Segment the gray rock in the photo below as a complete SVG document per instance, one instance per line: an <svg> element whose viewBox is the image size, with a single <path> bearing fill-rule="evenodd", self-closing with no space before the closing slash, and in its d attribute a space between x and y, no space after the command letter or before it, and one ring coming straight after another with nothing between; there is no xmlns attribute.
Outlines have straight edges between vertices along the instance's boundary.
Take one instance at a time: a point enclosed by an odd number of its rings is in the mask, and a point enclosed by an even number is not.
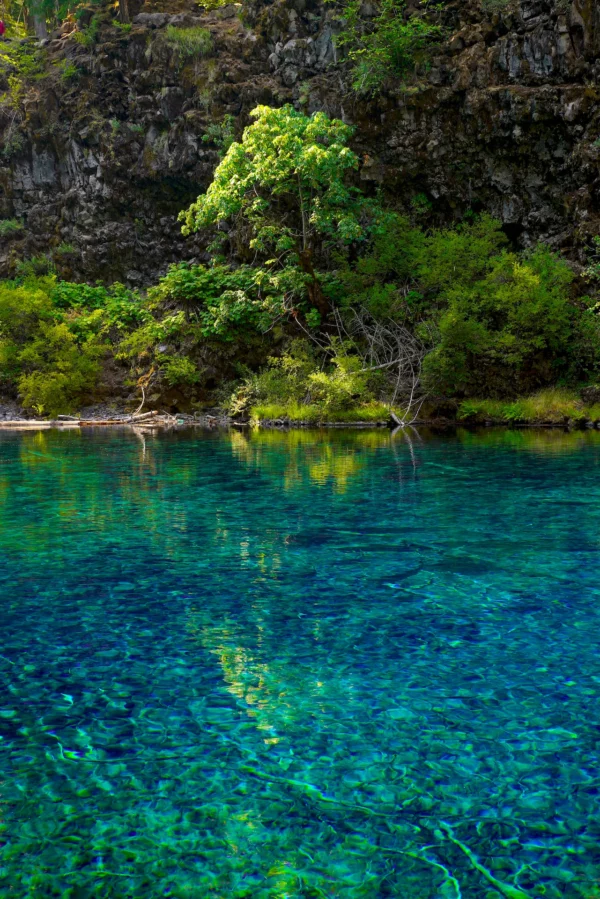
<svg viewBox="0 0 600 899"><path fill-rule="evenodd" d="M216 9L215 13L217 18L223 20L231 19L238 15L242 11L243 7L241 3L232 3Z"/></svg>
<svg viewBox="0 0 600 899"><path fill-rule="evenodd" d="M299 72L297 67L289 65L284 68L282 75L282 81L285 86L290 87L294 85L297 81Z"/></svg>
<svg viewBox="0 0 600 899"><path fill-rule="evenodd" d="M581 391L581 396L584 402L589 405L600 403L600 385L593 385L583 388Z"/></svg>
<svg viewBox="0 0 600 899"><path fill-rule="evenodd" d="M133 20L135 24L143 25L147 27L156 28L164 27L170 19L169 15L162 13L141 13L136 15Z"/></svg>
<svg viewBox="0 0 600 899"><path fill-rule="evenodd" d="M176 27L186 28L201 27L205 24L203 19L200 17L191 15L187 13L180 13L169 17L169 24Z"/></svg>

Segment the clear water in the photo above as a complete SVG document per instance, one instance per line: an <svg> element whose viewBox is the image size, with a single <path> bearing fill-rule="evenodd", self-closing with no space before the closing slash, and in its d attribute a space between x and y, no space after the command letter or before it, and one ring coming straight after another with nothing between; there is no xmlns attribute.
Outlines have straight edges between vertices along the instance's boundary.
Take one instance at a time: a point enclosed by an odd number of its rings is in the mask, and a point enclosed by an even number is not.
<svg viewBox="0 0 600 899"><path fill-rule="evenodd" d="M129 897L399 897L409 899L600 897L600 661L600 434L489 432L407 440L387 432L279 433L201 435L192 431L145 438L126 431L83 432L0 434L0 896Z"/></svg>

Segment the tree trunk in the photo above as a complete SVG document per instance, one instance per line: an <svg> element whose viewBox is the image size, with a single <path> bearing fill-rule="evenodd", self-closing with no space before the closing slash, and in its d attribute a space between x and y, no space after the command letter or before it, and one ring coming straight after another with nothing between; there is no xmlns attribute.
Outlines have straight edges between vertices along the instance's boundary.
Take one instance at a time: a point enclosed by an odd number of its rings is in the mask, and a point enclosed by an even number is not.
<svg viewBox="0 0 600 899"><path fill-rule="evenodd" d="M309 299L311 303L319 312L324 322L330 311L330 306L328 301L323 293L321 285L313 266L312 257L312 251L309 249L300 251L299 256L300 264L304 272L309 275L311 281L308 285L308 289Z"/></svg>
<svg viewBox="0 0 600 899"><path fill-rule="evenodd" d="M129 24L131 20L129 9L129 0L119 0L119 19L121 23L125 24Z"/></svg>
<svg viewBox="0 0 600 899"><path fill-rule="evenodd" d="M36 36L40 41L48 39L48 34L45 16L39 11L32 10L33 25Z"/></svg>
<svg viewBox="0 0 600 899"><path fill-rule="evenodd" d="M39 0L34 0L30 4L24 5L24 17L28 32L32 30L40 41L48 39L48 35L46 23L46 15L40 7Z"/></svg>

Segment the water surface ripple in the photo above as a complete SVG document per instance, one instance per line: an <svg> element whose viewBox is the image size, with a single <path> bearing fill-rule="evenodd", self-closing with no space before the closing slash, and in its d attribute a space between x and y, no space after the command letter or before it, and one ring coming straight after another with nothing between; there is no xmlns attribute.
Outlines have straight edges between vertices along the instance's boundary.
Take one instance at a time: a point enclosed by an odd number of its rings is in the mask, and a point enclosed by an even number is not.
<svg viewBox="0 0 600 899"><path fill-rule="evenodd" d="M386 431L138 435L125 431L0 434L0 896L264 898L399 897L403 899L600 898L600 715L600 435L496 431L477 434L392 436Z"/></svg>

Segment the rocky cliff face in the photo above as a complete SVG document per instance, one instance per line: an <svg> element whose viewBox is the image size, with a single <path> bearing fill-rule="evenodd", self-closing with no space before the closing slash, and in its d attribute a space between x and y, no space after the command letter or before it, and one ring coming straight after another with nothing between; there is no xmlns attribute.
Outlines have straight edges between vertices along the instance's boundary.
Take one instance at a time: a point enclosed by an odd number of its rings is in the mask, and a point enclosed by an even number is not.
<svg viewBox="0 0 600 899"><path fill-rule="evenodd" d="M392 201L410 208L416 196L425 195L431 222L449 222L469 210L487 210L504 222L508 235L523 246L541 238L577 257L600 228L598 177L600 158L600 57L600 11L594 0L527 0L503 5L503 0L487 0L495 9L482 9L479 1L450 3L442 14L449 35L423 78L384 90L378 98L360 99L350 91L344 61L336 58L333 11L319 0L277 0L269 5L233 5L204 15L184 8L172 15L143 6L127 34L106 19L92 47L78 41L67 25L45 48L44 74L31 81L20 99L0 106L4 150L0 158L0 219L21 219L26 229L0 238L0 274L6 275L17 258L50 251L65 276L146 284L171 262L183 258L203 259L201 239L182 239L175 215L209 184L218 155L214 125L230 114L240 131L256 103L276 105L290 101L307 111L322 109L356 126L355 146L362 159L360 177L366 187L382 187ZM212 35L212 49L203 56L186 59L167 37L168 25L205 27ZM10 69L0 73L0 90L7 88ZM365 18L373 11L365 0Z"/></svg>

